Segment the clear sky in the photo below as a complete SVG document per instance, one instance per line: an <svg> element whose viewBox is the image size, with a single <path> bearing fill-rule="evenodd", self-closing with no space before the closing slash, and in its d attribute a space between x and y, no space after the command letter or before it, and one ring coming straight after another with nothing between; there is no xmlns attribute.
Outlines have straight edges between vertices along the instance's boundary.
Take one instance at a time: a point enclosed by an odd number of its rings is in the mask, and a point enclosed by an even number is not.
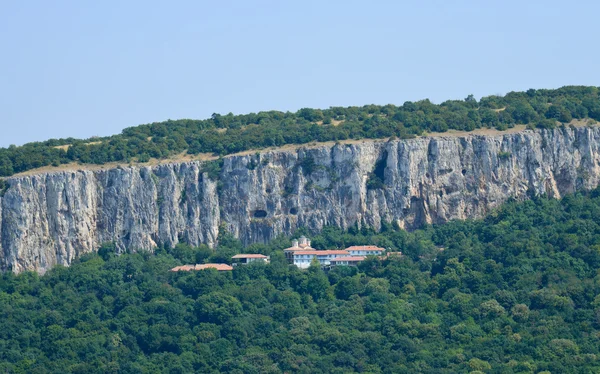
<svg viewBox="0 0 600 374"><path fill-rule="evenodd" d="M470 94L481 96L531 88L553 88L574 84L600 86L600 50L598 46L600 1L374 1L261 1L108 1L75 0L71 1L0 1L0 146L71 136L80 138L117 134L125 127L169 119L189 118L204 119L215 113L243 113L271 110L294 111L304 107L321 107L397 103L428 98L437 103L450 99L461 99Z"/></svg>

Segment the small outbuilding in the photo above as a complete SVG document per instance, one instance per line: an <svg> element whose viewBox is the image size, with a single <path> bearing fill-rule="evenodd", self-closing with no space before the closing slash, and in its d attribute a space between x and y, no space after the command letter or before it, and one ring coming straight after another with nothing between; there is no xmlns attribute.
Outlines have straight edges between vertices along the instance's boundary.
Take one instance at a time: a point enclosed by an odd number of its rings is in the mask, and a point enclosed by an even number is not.
<svg viewBox="0 0 600 374"><path fill-rule="evenodd" d="M210 263L206 264L184 265L170 269L174 272L183 271L193 271L209 269L215 269L218 271L229 271L233 270L233 267L227 264L215 263Z"/></svg>
<svg viewBox="0 0 600 374"><path fill-rule="evenodd" d="M269 261L269 257L261 254L239 254L232 257L233 262L234 260L234 265L239 264L247 264L255 262L259 262L268 263Z"/></svg>

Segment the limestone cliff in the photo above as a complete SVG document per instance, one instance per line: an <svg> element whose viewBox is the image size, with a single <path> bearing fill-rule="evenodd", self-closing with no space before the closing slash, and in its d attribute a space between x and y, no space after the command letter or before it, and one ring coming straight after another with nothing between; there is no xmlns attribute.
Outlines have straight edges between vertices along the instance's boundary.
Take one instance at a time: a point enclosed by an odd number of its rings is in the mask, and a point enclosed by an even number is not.
<svg viewBox="0 0 600 374"><path fill-rule="evenodd" d="M211 180L200 162L177 163L152 167L121 167L109 170L56 172L8 179L9 187L0 198L0 268L13 271L34 270L43 272L56 264L68 265L77 255L96 250L102 242L114 241L120 250L151 249L159 244L176 245L180 240L195 245L202 243L215 245L221 223L246 243L265 242L281 233L290 234L301 225L317 231L327 224L345 228L356 223L379 228L382 221L395 221L407 229L430 223L481 216L510 197L523 198L532 193L557 197L576 190L597 187L600 176L600 128L567 128L544 131L529 131L493 136L431 137L383 142L374 141L264 152L257 154L225 157L218 181ZM367 180L376 167L383 180L383 188L367 189Z"/></svg>

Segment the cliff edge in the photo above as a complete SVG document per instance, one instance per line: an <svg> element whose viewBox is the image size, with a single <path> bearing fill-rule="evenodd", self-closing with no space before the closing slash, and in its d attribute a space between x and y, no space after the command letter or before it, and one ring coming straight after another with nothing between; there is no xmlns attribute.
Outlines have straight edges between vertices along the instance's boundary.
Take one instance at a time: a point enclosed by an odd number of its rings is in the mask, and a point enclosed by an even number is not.
<svg viewBox="0 0 600 374"><path fill-rule="evenodd" d="M368 141L352 144L336 144L225 157L218 176L209 177L205 162L199 161L144 167L118 167L113 169L65 171L7 178L8 188L0 198L0 268L5 271L35 270L42 273L56 264L69 265L76 256L96 250L102 242L115 242L119 250L151 249L158 245L174 245L181 241L194 245L205 243L214 247L221 224L245 243L264 242L280 234L292 234L300 225L317 231L327 224L346 228L356 223L379 228L382 221L395 221L402 227L409 229L428 223L441 223L449 220L480 217L509 198L525 198L530 194L544 194L557 198L580 189L596 188L600 177L600 128L574 127L549 130L529 130L492 136L470 135L455 137L425 137L408 140Z"/></svg>

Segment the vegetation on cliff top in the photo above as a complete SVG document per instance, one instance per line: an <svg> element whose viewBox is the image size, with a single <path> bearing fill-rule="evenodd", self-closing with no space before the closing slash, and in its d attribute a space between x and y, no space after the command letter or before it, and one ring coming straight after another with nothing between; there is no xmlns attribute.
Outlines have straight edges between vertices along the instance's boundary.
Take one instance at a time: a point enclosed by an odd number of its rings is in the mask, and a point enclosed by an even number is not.
<svg viewBox="0 0 600 374"><path fill-rule="evenodd" d="M405 103L401 106L389 105L369 105L361 107L334 107L323 110L305 108L293 113L276 111L253 113L245 115L217 114L206 120L173 120L127 128L121 134L103 138L80 140L70 138L40 142L0 149L0 176L7 176L39 167L76 162L87 164L101 164L113 162L147 161L151 158L161 159L185 151L190 154L211 153L218 155L230 154L246 150L289 144L303 144L315 141L334 141L352 139L396 137L409 138L427 132L444 132L450 129L469 131L479 128L494 128L503 130L518 124L526 124L550 129L560 123L567 123L573 119L589 118L600 121L600 91L598 87L568 86L554 90L539 90L531 89L525 92L511 92L504 96L487 96L478 101L471 95L464 100L450 100L436 105L427 100Z"/></svg>
<svg viewBox="0 0 600 374"><path fill-rule="evenodd" d="M220 252L183 245L150 253L115 255L108 245L97 254L86 255L69 268L56 267L41 277L34 273L5 274L0 277L0 371L10 373L158 373L220 372L239 373L345 373L356 372L383 373L542 373L591 373L600 371L600 189L587 193L571 195L561 201L539 198L521 203L511 202L483 220L454 222L409 233L386 224L381 232L355 228L346 233L331 227L312 239L314 247L327 248L370 243L404 252L406 256L382 261L374 259L363 262L358 268L342 267L326 272L317 267L304 272L287 264L280 250L290 243L283 237L270 244L245 248L228 234L222 235ZM181 263L227 260L239 250L272 254L272 263L237 267L233 272L221 273L211 270L170 274L169 269Z"/></svg>

